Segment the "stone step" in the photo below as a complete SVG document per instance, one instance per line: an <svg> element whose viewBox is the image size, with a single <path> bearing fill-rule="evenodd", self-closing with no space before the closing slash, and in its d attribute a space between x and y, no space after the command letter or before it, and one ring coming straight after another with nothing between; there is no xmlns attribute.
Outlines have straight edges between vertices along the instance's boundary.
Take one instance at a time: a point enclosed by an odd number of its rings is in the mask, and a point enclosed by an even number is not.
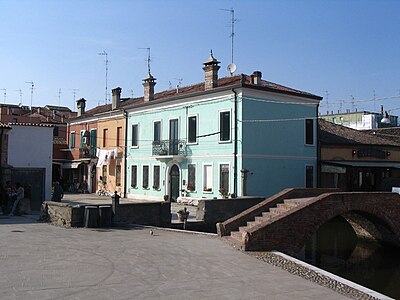
<svg viewBox="0 0 400 300"><path fill-rule="evenodd" d="M259 224L255 221L248 221L247 224L246 228L247 226L247 228L251 228Z"/></svg>
<svg viewBox="0 0 400 300"><path fill-rule="evenodd" d="M298 198L286 199L285 198L284 203L288 203L297 204L297 205L305 203L309 201L315 197L308 197L306 198Z"/></svg>
<svg viewBox="0 0 400 300"><path fill-rule="evenodd" d="M248 227L246 226L241 226L240 228L239 226L239 231L240 233L244 232L248 230Z"/></svg>
<svg viewBox="0 0 400 300"><path fill-rule="evenodd" d="M232 231L231 234L231 238L236 240L240 242L241 242L242 238L242 232L236 231Z"/></svg>

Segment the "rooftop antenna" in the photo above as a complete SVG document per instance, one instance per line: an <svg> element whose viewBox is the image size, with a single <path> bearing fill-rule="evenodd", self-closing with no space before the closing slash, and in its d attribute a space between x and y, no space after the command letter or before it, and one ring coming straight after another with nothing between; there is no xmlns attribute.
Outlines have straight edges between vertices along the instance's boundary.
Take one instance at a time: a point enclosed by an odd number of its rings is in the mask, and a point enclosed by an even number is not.
<svg viewBox="0 0 400 300"><path fill-rule="evenodd" d="M375 103L376 99L376 93L374 89L373 92L373 103L374 107L373 108L375 112L376 110L376 101Z"/></svg>
<svg viewBox="0 0 400 300"><path fill-rule="evenodd" d="M134 94L134 93L133 89L130 90L131 94L131 98L133 98Z"/></svg>
<svg viewBox="0 0 400 300"><path fill-rule="evenodd" d="M176 93L180 92L179 91L179 87L181 86L183 79L184 78L173 78L178 81L178 84L176 86Z"/></svg>
<svg viewBox="0 0 400 300"><path fill-rule="evenodd" d="M355 99L353 95L350 95L352 99L351 101L352 109L353 113L355 109L353 108L355 107L354 104Z"/></svg>
<svg viewBox="0 0 400 300"><path fill-rule="evenodd" d="M172 85L171 81L168 81L169 85L169 89L171 90L172 89Z"/></svg>
<svg viewBox="0 0 400 300"><path fill-rule="evenodd" d="M97 54L100 55L105 56L105 104L107 104L108 90L108 65L109 61L108 58L108 54L104 49L103 52ZM99 100L98 105L100 105L100 101Z"/></svg>
<svg viewBox="0 0 400 300"><path fill-rule="evenodd" d="M238 19L235 19L234 13L234 9L232 8L230 9L220 9L226 11L227 11L231 13L231 32L230 36L231 40L231 64L234 64L234 38L235 34L234 25L237 20L238 22Z"/></svg>
<svg viewBox="0 0 400 300"><path fill-rule="evenodd" d="M328 112L329 110L329 100L328 102L329 96L329 92L326 90L322 92L326 93L325 94L325 98L327 107Z"/></svg>
<svg viewBox="0 0 400 300"><path fill-rule="evenodd" d="M151 75L150 69L151 57L151 51L150 47L145 47L147 48L139 48L137 49L147 50L147 55L148 53L147 57L146 62L147 60L148 75Z"/></svg>
<svg viewBox="0 0 400 300"><path fill-rule="evenodd" d="M61 88L59 88L58 93L58 105L60 106L61 92Z"/></svg>
<svg viewBox="0 0 400 300"><path fill-rule="evenodd" d="M5 92L3 93L4 99L4 105L6 102L6 97L7 93L6 95L6 89L0 89Z"/></svg>
<svg viewBox="0 0 400 300"><path fill-rule="evenodd" d="M28 82L24 82L30 84L31 86L31 102L30 109L32 110L33 101L33 97L34 83L35 82L32 81Z"/></svg>
<svg viewBox="0 0 400 300"><path fill-rule="evenodd" d="M18 91L19 93L20 99L20 103L18 104L22 105L22 90L20 89L14 91Z"/></svg>
<svg viewBox="0 0 400 300"><path fill-rule="evenodd" d="M74 111L76 103L76 92L80 90L75 88L70 90L74 91L73 92L73 98L74 102L72 107L72 111Z"/></svg>

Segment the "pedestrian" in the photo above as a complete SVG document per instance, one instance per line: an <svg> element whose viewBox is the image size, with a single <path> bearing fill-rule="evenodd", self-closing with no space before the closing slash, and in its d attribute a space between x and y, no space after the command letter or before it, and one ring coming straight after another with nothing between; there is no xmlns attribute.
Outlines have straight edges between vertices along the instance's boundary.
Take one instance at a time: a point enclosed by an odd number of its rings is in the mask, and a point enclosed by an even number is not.
<svg viewBox="0 0 400 300"><path fill-rule="evenodd" d="M12 216L15 214L19 203L24 197L24 189L20 183L18 182L16 185L17 188L16 193L16 198L13 204L11 211L9 215Z"/></svg>
<svg viewBox="0 0 400 300"><path fill-rule="evenodd" d="M61 186L58 181L56 181L54 187L54 189L52 197L52 201L57 202L61 202L61 200L63 197L64 196L62 187Z"/></svg>

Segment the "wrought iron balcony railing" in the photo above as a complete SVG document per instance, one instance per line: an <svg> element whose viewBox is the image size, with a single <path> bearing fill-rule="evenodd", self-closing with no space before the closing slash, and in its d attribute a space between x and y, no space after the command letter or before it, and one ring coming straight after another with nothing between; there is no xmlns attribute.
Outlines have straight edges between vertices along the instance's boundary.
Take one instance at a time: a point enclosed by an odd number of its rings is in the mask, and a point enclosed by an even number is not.
<svg viewBox="0 0 400 300"><path fill-rule="evenodd" d="M152 146L152 155L155 156L166 156L181 155L185 155L186 142L182 140L163 140L159 141L153 141Z"/></svg>
<svg viewBox="0 0 400 300"><path fill-rule="evenodd" d="M89 148L80 148L79 151L79 158L95 158L96 156L96 148L91 148L87 147Z"/></svg>

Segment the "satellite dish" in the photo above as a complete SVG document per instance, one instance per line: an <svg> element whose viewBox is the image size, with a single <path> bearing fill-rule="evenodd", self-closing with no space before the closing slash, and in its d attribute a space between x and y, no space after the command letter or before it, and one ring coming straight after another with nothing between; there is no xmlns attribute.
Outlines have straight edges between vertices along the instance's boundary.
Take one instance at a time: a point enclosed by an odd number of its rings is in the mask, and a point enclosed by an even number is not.
<svg viewBox="0 0 400 300"><path fill-rule="evenodd" d="M230 63L227 67L227 70L230 74L231 75L236 71L237 67L234 63Z"/></svg>

